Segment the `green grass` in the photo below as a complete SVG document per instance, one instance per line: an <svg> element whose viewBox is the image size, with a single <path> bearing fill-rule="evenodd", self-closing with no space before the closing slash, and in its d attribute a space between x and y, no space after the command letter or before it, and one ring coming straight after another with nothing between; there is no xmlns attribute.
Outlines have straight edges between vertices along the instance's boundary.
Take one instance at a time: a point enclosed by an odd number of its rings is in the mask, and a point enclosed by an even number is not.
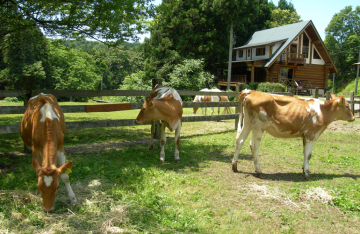
<svg viewBox="0 0 360 234"><path fill-rule="evenodd" d="M135 144L128 146L114 147L113 144L126 141L133 141L150 138L149 126L139 126L75 130L66 130L65 143L68 161L74 161L70 181L79 203L74 206L69 204L63 183L61 182L53 214L44 214L41 209L42 201L35 195L37 191L35 173L31 165L31 156L10 154L13 151L21 151L23 146L18 134L0 135L0 228L0 233L110 233L115 232L136 233L316 233L320 232L335 233L357 233L360 222L360 189L359 185L360 163L357 144L360 140L360 134L355 132L343 133L327 131L315 142L310 167L312 181L305 181L302 171L302 141L298 139L276 139L265 133L260 144L260 163L265 179L256 179L249 145L251 134L245 143L239 157L238 167L239 173L230 172L230 164L233 156L235 141L234 121L183 123L180 145L180 163L174 162L174 134L167 131L168 141L165 147L166 159L165 163L159 163L159 150L148 150L147 144ZM137 111L107 113L102 115L82 113L66 114L67 121L113 118L136 118ZM9 115L0 117L1 124L7 122L15 124L22 120L15 115ZM93 150L92 146L102 146L102 150ZM190 115L192 110L186 109L185 114ZM358 124L358 118L354 124Z"/></svg>

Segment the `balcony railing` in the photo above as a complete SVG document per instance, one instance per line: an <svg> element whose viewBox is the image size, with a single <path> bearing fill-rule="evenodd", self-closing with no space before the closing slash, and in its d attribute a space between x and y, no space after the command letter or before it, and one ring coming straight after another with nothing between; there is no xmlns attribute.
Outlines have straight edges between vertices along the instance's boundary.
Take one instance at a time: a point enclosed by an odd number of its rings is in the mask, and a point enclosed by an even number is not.
<svg viewBox="0 0 360 234"><path fill-rule="evenodd" d="M302 64L306 65L306 54L290 53L283 53L281 56L280 61L285 63L286 64L290 63L293 64Z"/></svg>
<svg viewBox="0 0 360 234"><path fill-rule="evenodd" d="M246 83L246 75L232 75L231 77L231 81L230 86L236 86L236 83ZM217 77L217 84L220 86L227 86L227 76L223 75Z"/></svg>

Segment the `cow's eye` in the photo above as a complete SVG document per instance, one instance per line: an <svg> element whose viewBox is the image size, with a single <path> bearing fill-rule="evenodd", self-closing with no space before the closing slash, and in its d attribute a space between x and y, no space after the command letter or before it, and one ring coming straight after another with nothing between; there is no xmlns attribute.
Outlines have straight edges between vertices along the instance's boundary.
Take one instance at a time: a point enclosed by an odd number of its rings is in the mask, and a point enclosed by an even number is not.
<svg viewBox="0 0 360 234"><path fill-rule="evenodd" d="M142 111L145 111L145 108L142 108Z"/></svg>

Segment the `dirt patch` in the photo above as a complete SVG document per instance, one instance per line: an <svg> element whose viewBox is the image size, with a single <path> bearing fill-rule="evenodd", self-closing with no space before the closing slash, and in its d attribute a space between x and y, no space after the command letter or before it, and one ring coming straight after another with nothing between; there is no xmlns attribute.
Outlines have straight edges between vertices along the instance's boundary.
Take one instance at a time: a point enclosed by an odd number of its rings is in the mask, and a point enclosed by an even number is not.
<svg viewBox="0 0 360 234"><path fill-rule="evenodd" d="M341 121L339 120L331 123L325 131L339 132L348 133L353 132L351 131L360 132L360 124L349 124L349 123L345 121ZM360 120L360 118L357 117L355 120L357 122L359 122Z"/></svg>

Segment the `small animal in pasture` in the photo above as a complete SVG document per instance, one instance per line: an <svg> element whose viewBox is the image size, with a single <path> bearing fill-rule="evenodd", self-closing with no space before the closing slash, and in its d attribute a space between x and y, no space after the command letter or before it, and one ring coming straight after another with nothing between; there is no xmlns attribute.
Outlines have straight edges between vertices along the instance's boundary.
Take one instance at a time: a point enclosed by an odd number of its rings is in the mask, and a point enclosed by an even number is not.
<svg viewBox="0 0 360 234"><path fill-rule="evenodd" d="M193 101L194 102L229 102L229 101L228 97L224 96L212 96L200 95L196 95ZM206 88L199 91L204 92L221 92L221 90L217 89L208 89ZM221 114L228 114L232 113L231 108L232 107L225 107L223 113ZM194 107L193 110L193 115L196 115L197 110L199 109L198 107ZM214 107L211 107L211 115L213 115L214 109ZM218 107L218 116L220 113L220 107ZM205 106L205 116L207 112L207 109ZM204 115L203 108L201 108L202 114L203 115Z"/></svg>
<svg viewBox="0 0 360 234"><path fill-rule="evenodd" d="M161 150L160 157L160 161L163 162L165 161L165 155L164 148L166 141L165 128L167 128L171 131L175 130L175 161L180 161L179 152L180 131L182 124L183 105L182 100L180 96L177 91L171 88L158 85L154 87L150 96L146 97L146 101L144 102L140 111L135 121L135 124L142 124L158 120L160 120L161 125L160 138L160 146Z"/></svg>
<svg viewBox="0 0 360 234"><path fill-rule="evenodd" d="M70 185L68 174L71 172L72 162L65 163L65 152L63 147L63 143L65 128L64 114L58 104L57 99L52 95L44 94L40 94L32 98L29 101L20 126L20 133L23 140L27 146L31 147L33 156L32 165L36 172L38 184L38 195L41 194L43 201L43 210L46 212L52 212L54 209L54 202L59 184L60 176L65 184L69 199L71 203L75 204L77 201Z"/></svg>
<svg viewBox="0 0 360 234"><path fill-rule="evenodd" d="M241 129L241 121L239 121L238 129L236 139L236 147L232 164L232 170L236 173L237 167L238 155L251 130L252 132L252 139L250 145L254 161L255 171L259 178L263 178L259 163L259 146L263 132L266 131L272 136L280 138L303 138L303 153L304 159L302 168L305 175L306 180L310 180L309 163L314 143L332 121L336 120L354 121L355 119L343 94L338 97L331 95L332 100L324 102L314 99L302 99L295 97L268 94L257 91L244 90L239 95L240 120L242 119L242 111L244 107L244 122Z"/></svg>

